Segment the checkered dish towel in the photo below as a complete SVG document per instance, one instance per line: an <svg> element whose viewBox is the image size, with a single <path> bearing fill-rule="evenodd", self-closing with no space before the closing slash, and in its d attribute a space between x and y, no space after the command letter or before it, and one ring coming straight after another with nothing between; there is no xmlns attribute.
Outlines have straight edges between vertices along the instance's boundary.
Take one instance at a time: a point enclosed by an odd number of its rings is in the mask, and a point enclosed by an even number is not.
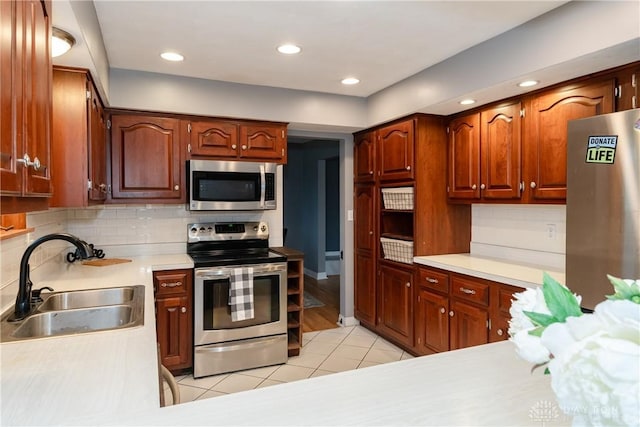
<svg viewBox="0 0 640 427"><path fill-rule="evenodd" d="M253 267L245 268L234 268L230 280L229 299L232 321L240 321L254 318L254 303L253 280Z"/></svg>

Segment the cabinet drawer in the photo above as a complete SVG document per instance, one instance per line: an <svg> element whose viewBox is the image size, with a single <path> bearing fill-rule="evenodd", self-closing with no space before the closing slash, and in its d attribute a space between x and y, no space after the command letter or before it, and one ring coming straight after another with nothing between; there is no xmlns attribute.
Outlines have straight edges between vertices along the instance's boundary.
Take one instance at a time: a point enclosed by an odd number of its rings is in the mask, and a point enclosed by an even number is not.
<svg viewBox="0 0 640 427"><path fill-rule="evenodd" d="M191 287L189 282L191 278L190 270L173 270L169 271L159 271L153 273L154 287L155 295L158 297L166 296L187 295Z"/></svg>
<svg viewBox="0 0 640 427"><path fill-rule="evenodd" d="M514 294L520 292L524 291L524 289L520 288L501 285L498 289L497 307L499 312L504 315L509 316L510 314L510 309L512 302Z"/></svg>
<svg viewBox="0 0 640 427"><path fill-rule="evenodd" d="M451 295L456 297L462 299L486 306L488 306L489 298L489 284L480 279L475 279L465 276L451 275Z"/></svg>
<svg viewBox="0 0 640 427"><path fill-rule="evenodd" d="M435 290L444 293L448 293L449 289L449 275L443 272L431 269L420 267L418 270L418 284L419 286Z"/></svg>

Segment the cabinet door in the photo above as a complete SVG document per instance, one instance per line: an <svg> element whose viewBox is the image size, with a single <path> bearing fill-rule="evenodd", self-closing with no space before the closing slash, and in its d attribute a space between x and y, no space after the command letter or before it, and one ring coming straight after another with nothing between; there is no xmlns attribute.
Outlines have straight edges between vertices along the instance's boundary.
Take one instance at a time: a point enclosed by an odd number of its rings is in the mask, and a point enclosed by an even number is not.
<svg viewBox="0 0 640 427"><path fill-rule="evenodd" d="M625 68L616 74L616 111L621 111L640 107L640 93L638 87L640 84L640 62L637 62L632 65Z"/></svg>
<svg viewBox="0 0 640 427"><path fill-rule="evenodd" d="M450 309L449 313L450 319L450 349L454 350L488 343L488 310L476 307L453 299L450 303Z"/></svg>
<svg viewBox="0 0 640 427"><path fill-rule="evenodd" d="M51 176L50 172L51 160L50 148L51 142L51 118L52 70L50 52L51 28L51 1L29 0L23 2L24 8L24 61L23 65L24 81L24 152L28 154L36 165L26 168L26 173L24 179L23 192L24 196L51 196Z"/></svg>
<svg viewBox="0 0 640 427"><path fill-rule="evenodd" d="M374 132L366 132L355 137L354 144L354 174L356 182L372 182L375 178L375 136Z"/></svg>
<svg viewBox="0 0 640 427"><path fill-rule="evenodd" d="M416 316L416 345L417 351L421 354L430 354L436 352L449 351L449 305L447 296L431 292L427 289L420 287L418 292Z"/></svg>
<svg viewBox="0 0 640 427"><path fill-rule="evenodd" d="M286 163L286 128L282 125L259 124L251 125L244 124L240 126L240 158L254 159L277 160Z"/></svg>
<svg viewBox="0 0 640 427"><path fill-rule="evenodd" d="M200 156L223 157L236 158L238 153L238 140L239 136L237 123L222 121L201 121L187 123L189 136L188 137L190 145L190 152L191 156Z"/></svg>
<svg viewBox="0 0 640 427"><path fill-rule="evenodd" d="M23 3L14 1L0 1L0 28L2 28L2 35L0 39L0 182L1 195L20 195L22 187L22 173L23 167L16 164L16 159L21 158L23 154L22 149L22 134L21 130L22 118L22 81L21 68L15 55L21 53L21 49L16 49L17 35L21 35L22 25L21 21L17 19L18 15L18 8L22 9Z"/></svg>
<svg viewBox="0 0 640 427"><path fill-rule="evenodd" d="M479 114L473 114L458 118L450 122L448 136L448 154L449 160L448 169L448 197L451 199L480 199L480 119Z"/></svg>
<svg viewBox="0 0 640 427"><path fill-rule="evenodd" d="M179 202L184 202L184 194L182 185L183 171L178 138L179 121L175 119L154 117L115 115L112 119L112 199L156 199L162 202L172 201Z"/></svg>
<svg viewBox="0 0 640 427"><path fill-rule="evenodd" d="M162 362L168 369L179 369L191 366L192 343L191 330L192 313L188 301L188 297L184 296L182 297L176 297L158 298L156 302L156 318L157 338L160 345L160 350Z"/></svg>
<svg viewBox="0 0 640 427"><path fill-rule="evenodd" d="M412 293L413 271L401 269L382 264L379 269L379 299L378 322L379 330L397 341L410 347L413 346L413 300Z"/></svg>
<svg viewBox="0 0 640 427"><path fill-rule="evenodd" d="M613 94L613 79L581 87L556 90L536 96L531 100L531 106L527 121L527 139L528 153L525 160L526 176L525 186L529 185L530 201L547 200L562 202L566 197L567 126L568 121L612 112L614 107Z"/></svg>
<svg viewBox="0 0 640 427"><path fill-rule="evenodd" d="M409 120L382 128L377 131L377 138L378 150L377 154L378 168L378 174L381 181L402 180L412 180L414 177L414 124L413 120Z"/></svg>
<svg viewBox="0 0 640 427"><path fill-rule="evenodd" d="M521 194L520 186L521 178L521 122L520 118L521 106L519 102L514 104L482 111L480 116L481 138L481 174L480 187L483 199L519 199Z"/></svg>
<svg viewBox="0 0 640 427"><path fill-rule="evenodd" d="M494 283L492 287L491 304L492 305L489 335L489 342L493 342L506 340L510 337L508 335L509 323L511 317L509 312L514 293L524 291L524 289L496 283Z"/></svg>
<svg viewBox="0 0 640 427"><path fill-rule="evenodd" d="M91 188L89 192L89 200L99 202L106 200L107 196L107 156L106 133L106 118L103 105L98 95L97 91L89 79L87 82L87 92L89 95L88 103L89 121L89 129L88 136L89 140L88 149L88 158L89 177L91 181Z"/></svg>
<svg viewBox="0 0 640 427"><path fill-rule="evenodd" d="M356 250L355 257L354 280L354 294L355 316L361 323L374 327L376 318L376 291L375 268L375 257L370 253Z"/></svg>
<svg viewBox="0 0 640 427"><path fill-rule="evenodd" d="M374 189L373 185L356 185L355 190L354 216L355 220L355 248L361 250L373 251L376 245L375 221L374 208Z"/></svg>

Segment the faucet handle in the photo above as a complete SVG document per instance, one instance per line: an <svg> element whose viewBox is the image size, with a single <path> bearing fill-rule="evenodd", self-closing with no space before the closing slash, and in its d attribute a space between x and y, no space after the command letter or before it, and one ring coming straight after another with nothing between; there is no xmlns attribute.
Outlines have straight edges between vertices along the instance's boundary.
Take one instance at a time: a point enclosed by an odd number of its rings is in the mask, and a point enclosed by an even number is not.
<svg viewBox="0 0 640 427"><path fill-rule="evenodd" d="M48 291L53 293L54 289L48 286L47 286L37 289L33 289L31 292L31 303L38 303L43 301L43 300L40 295L43 290L48 290Z"/></svg>

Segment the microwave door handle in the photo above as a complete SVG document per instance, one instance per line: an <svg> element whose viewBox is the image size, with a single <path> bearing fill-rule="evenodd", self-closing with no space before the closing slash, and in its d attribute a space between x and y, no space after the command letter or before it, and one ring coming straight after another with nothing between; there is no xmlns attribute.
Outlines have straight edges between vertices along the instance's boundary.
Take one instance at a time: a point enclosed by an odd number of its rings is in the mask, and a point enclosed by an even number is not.
<svg viewBox="0 0 640 427"><path fill-rule="evenodd" d="M266 183L265 171L265 167L262 163L259 167L260 171L260 186L261 190L260 201L260 208L264 208L265 203Z"/></svg>

